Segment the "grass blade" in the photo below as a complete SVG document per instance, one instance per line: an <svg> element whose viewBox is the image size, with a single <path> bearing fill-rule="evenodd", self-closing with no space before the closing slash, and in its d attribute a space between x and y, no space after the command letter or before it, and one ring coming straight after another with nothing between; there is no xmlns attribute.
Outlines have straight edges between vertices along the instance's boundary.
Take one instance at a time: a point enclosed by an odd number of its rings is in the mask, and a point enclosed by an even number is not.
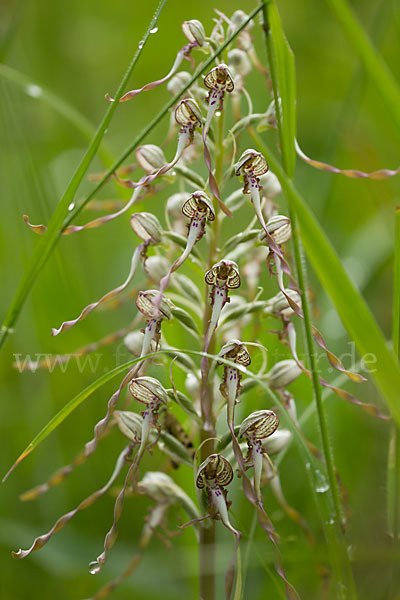
<svg viewBox="0 0 400 600"><path fill-rule="evenodd" d="M366 33L361 26L345 0L326 0L332 11L340 23L344 32L353 48L357 54L365 69L386 107L387 111L394 121L400 130L400 87L390 70L380 55L375 49Z"/></svg>
<svg viewBox="0 0 400 600"><path fill-rule="evenodd" d="M346 329L353 340L360 355L372 354L375 358L375 371L371 374L376 384L387 404L393 417L400 425L400 405L398 401L398 392L400 388L400 369L379 327L364 300L354 285L331 244L314 216L270 149L257 134L253 135L259 149L267 159L271 168L278 178L289 203L295 208L300 226L300 232L303 244L310 262L322 285L332 301Z"/></svg>
<svg viewBox="0 0 400 600"><path fill-rule="evenodd" d="M105 115L69 183L49 223L47 232L37 243L13 300L5 317L0 333L0 349L14 325L39 272L56 244L60 235L60 230L64 219L68 213L68 207L73 201L80 184L84 177L87 170L99 147L104 134L108 127L119 103L117 101L108 105ZM150 31L155 27L159 16L166 0L161 0L146 32L143 38L143 43L138 47L128 68L122 79L115 96L117 100L121 97L132 72L150 35Z"/></svg>
<svg viewBox="0 0 400 600"><path fill-rule="evenodd" d="M0 77L10 82L18 87L29 97L41 101L51 108L62 117L72 124L81 134L86 140L90 142L96 132L94 125L82 114L73 106L50 90L34 81L26 75L7 65L0 64ZM111 153L108 149L105 140L100 145L98 151L99 156L105 165L112 163L113 157Z"/></svg>
<svg viewBox="0 0 400 600"><path fill-rule="evenodd" d="M296 126L295 93L295 63L293 53L283 32L280 17L275 3L270 0L264 3L263 11L264 21L264 27L270 70L273 86L275 106L278 124L278 131L284 169L290 178L294 176L296 156L295 146Z"/></svg>

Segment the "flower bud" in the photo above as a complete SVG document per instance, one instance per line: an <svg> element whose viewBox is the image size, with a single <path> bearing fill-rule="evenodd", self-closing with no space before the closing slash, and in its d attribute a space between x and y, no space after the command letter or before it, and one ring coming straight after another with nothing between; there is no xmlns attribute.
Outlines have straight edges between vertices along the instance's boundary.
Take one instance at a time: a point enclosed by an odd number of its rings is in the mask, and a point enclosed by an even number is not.
<svg viewBox="0 0 400 600"><path fill-rule="evenodd" d="M144 315L149 318L153 318L157 317L161 313L162 318L170 319L172 315L170 305L167 300L163 297L160 304L158 308L154 306L153 301L156 296L158 296L159 292L158 290L148 290L144 291L140 291L136 300L136 305L139 311Z"/></svg>
<svg viewBox="0 0 400 600"><path fill-rule="evenodd" d="M214 482L221 486L226 486L233 480L233 470L228 460L219 454L212 454L201 464L198 470L196 478L196 487L202 489L209 485L213 485Z"/></svg>
<svg viewBox="0 0 400 600"><path fill-rule="evenodd" d="M147 472L141 481L137 485L138 492L150 496L158 504L168 504L177 503L181 504L191 518L196 519L200 517L198 510L192 501L182 488L175 484L171 477L162 472Z"/></svg>
<svg viewBox="0 0 400 600"><path fill-rule="evenodd" d="M199 46L203 46L205 41L205 32L204 28L202 24L199 20L194 19L192 20L186 21L182 23L182 29L183 33L190 43L195 43Z"/></svg>
<svg viewBox="0 0 400 600"><path fill-rule="evenodd" d="M240 287L240 277L238 268L237 264L233 261L227 260L221 260L213 266L210 270L206 272L205 276L205 280L208 285L213 285L219 280L226 281L226 287L229 289L235 289Z"/></svg>
<svg viewBox="0 0 400 600"><path fill-rule="evenodd" d="M273 366L267 375L268 385L273 389L278 389L283 388L289 385L302 374L302 370L293 359L288 359L280 361Z"/></svg>
<svg viewBox="0 0 400 600"><path fill-rule="evenodd" d="M131 217L130 224L135 234L146 243L151 244L157 244L161 242L162 236L162 228L160 223L157 218L151 213L141 212L143 213L134 213Z"/></svg>
<svg viewBox="0 0 400 600"><path fill-rule="evenodd" d="M243 77L247 75L251 72L252 67L246 53L242 50L236 48L231 50L228 54L228 64L231 69L237 74Z"/></svg>
<svg viewBox="0 0 400 600"><path fill-rule="evenodd" d="M136 158L141 168L143 168L147 173L151 173L161 168L167 164L167 161L161 148L156 145L152 144L145 144L147 145L139 146L136 150Z"/></svg>
<svg viewBox="0 0 400 600"><path fill-rule="evenodd" d="M193 128L197 126L201 126L202 122L202 117L200 109L196 101L190 98L185 98L178 104L175 110L175 118L177 123L183 127L187 127L188 126Z"/></svg>
<svg viewBox="0 0 400 600"><path fill-rule="evenodd" d="M281 215L275 215L269 219L266 225L267 230L275 242L279 245L285 243L290 240L291 236L291 225L290 220L288 217ZM259 237L260 242L267 242L266 237L265 231L261 230Z"/></svg>
<svg viewBox="0 0 400 600"><path fill-rule="evenodd" d="M260 183L263 189L263 193L268 199L272 199L282 192L282 189L279 181L275 174L269 171L260 177Z"/></svg>
<svg viewBox="0 0 400 600"><path fill-rule="evenodd" d="M191 74L185 71L182 71L175 74L170 80L167 85L167 89L169 93L173 96L179 95L189 82L191 78Z"/></svg>
<svg viewBox="0 0 400 600"><path fill-rule="evenodd" d="M279 429L274 432L271 436L267 438L262 442L262 446L268 455L276 454L285 449L289 444L292 438L292 435L290 431L286 429Z"/></svg>
<svg viewBox="0 0 400 600"><path fill-rule="evenodd" d="M240 426L239 433L239 437L245 437L250 440L260 440L268 437L275 432L279 425L279 419L273 410L260 410L252 413L245 419Z"/></svg>
<svg viewBox="0 0 400 600"><path fill-rule="evenodd" d="M158 284L162 278L168 273L170 264L168 260L164 256L156 255L152 255L154 256L147 257L143 264L143 268L148 278L154 283Z"/></svg>
<svg viewBox="0 0 400 600"><path fill-rule="evenodd" d="M187 193L183 192L178 192L169 197L167 201L167 208L168 212L173 220L178 219L182 217L182 207L187 198Z"/></svg>
<svg viewBox="0 0 400 600"><path fill-rule="evenodd" d="M267 312L270 312L275 315L288 317L292 315L294 312L285 296L282 292L280 292L271 298L267 302ZM301 298L299 294L294 290L287 288L285 290L285 294L299 306L301 305Z"/></svg>
<svg viewBox="0 0 400 600"><path fill-rule="evenodd" d="M141 331L132 331L125 336L123 341L125 346L128 350L130 352L135 356L140 357L143 345L144 335ZM156 346L153 340L151 344L150 351L152 352L156 350Z"/></svg>
<svg viewBox="0 0 400 600"><path fill-rule="evenodd" d="M208 221L213 221L215 218L215 213L214 208L212 202L208 196L202 191L195 191L185 202L182 207L182 211L183 215L191 219L197 214L205 213Z"/></svg>
<svg viewBox="0 0 400 600"><path fill-rule="evenodd" d="M129 411L114 411L113 416L122 434L126 437L131 441L136 442L141 442L143 418L137 413ZM154 432L150 433L149 443L154 443L156 436Z"/></svg>
<svg viewBox="0 0 400 600"><path fill-rule="evenodd" d="M129 390L131 394L136 400L145 404L149 404L152 402L157 401L164 404L167 404L168 400L167 392L158 380L152 377L143 376L131 380L129 386Z"/></svg>
<svg viewBox="0 0 400 600"><path fill-rule="evenodd" d="M236 10L231 17L231 21L234 27L234 29L236 29L241 26L248 17L248 16L244 11L240 10ZM254 27L254 21L250 20L245 29L248 30Z"/></svg>

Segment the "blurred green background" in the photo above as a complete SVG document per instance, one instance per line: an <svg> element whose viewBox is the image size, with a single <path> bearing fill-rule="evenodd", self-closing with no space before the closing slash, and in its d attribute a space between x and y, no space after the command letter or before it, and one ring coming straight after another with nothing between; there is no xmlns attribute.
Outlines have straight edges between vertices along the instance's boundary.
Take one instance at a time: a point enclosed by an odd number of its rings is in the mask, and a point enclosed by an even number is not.
<svg viewBox="0 0 400 600"><path fill-rule="evenodd" d="M36 240L21 218L26 213L34 223L47 223L89 141L78 128L43 101L35 85L44 87L72 106L95 127L106 110L104 92L114 92L152 16L157 3L93 0L64 2L3 0L0 6L0 60L29 78L31 86L17 86L15 72L0 70L1 317L7 309ZM147 499L129 500L120 527L120 537L103 572L95 579L87 573L87 564L98 555L111 520L113 497L106 497L89 510L81 513L41 551L20 562L12 560L9 551L28 547L35 536L48 530L57 517L105 482L124 443L115 433L105 440L94 457L71 476L67 482L31 504L19 502L18 495L70 461L90 437L93 425L104 413L106 401L115 388L116 379L97 392L30 456L1 487L0 537L1 585L4 600L32 598L70 600L90 597L100 585L121 572L134 552L146 510ZM131 304L92 316L71 332L54 339L50 328L80 312L81 308L124 279L133 245L126 216L102 228L62 239L42 272L1 357L1 437L0 474L4 473L43 425L80 390L116 363L115 345L103 351L97 363L80 370L74 362L65 371L18 373L12 366L16 354L65 353L129 324L136 311ZM298 3L282 0L278 3L285 31L296 58L297 80L298 139L306 154L345 168L369 170L397 167L400 137L325 3L313 0ZM296 184L309 203L388 338L391 324L393 209L399 201L399 178L378 182L348 179L316 171L298 162ZM387 579L387 540L385 529L387 427L332 396L327 403L330 429L337 465L348 491L352 515L349 534L361 598L377 600L386 596L379 582ZM154 540L137 574L114 592L113 598L197 598L197 552L194 534L187 529L168 553L160 541ZM135 70L131 88L165 74L184 41L180 28L181 21L197 17L210 33L215 7L229 15L239 8L250 12L256 3L225 0L199 3L168 0L159 20L159 31L150 39ZM266 496L270 513L282 537L282 550L290 579L305 599L316 598L318 582L312 567L315 561L301 533L283 514L268 491ZM400 78L399 44L400 8L396 1L358 0L351 3L396 77ZM119 107L104 141L108 152L117 157L133 138L170 98L164 86L136 98L133 104ZM250 556L245 598L279 597L268 565L272 551L263 533L256 533ZM315 320L332 348L339 353L351 352L347 335L317 280L310 274L311 289L315 294ZM281 464L281 477L288 499L312 525L317 522L294 447ZM256 112L265 110L268 102L262 77L251 75L252 95ZM233 494L236 523L249 529L252 512L238 494ZM300 412L310 403L310 385L302 378L292 386ZM221 532L220 581L232 548L231 537ZM190 470L182 468L172 475L188 489L192 489ZM380 403L372 384L363 385L361 400ZM156 143L165 134L167 123L163 122L146 141ZM259 57L266 60L260 30L253 33ZM306 435L318 443L315 420L306 426ZM101 198L116 198L116 188L110 185L101 190ZM262 406L261 391L254 394L254 409ZM78 193L78 199L94 184L86 181ZM177 188L163 191L158 206ZM100 160L94 161L91 172L103 170ZM159 467L167 461L156 454L155 462ZM120 362L129 356L121 350ZM155 468L149 457L146 466Z"/></svg>

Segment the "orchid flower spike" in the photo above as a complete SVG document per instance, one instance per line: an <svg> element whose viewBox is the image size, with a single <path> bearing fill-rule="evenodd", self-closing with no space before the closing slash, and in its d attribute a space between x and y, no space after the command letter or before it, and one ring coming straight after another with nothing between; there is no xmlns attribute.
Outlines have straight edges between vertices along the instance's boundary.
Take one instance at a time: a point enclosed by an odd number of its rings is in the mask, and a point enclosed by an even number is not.
<svg viewBox="0 0 400 600"><path fill-rule="evenodd" d="M234 414L235 404L239 402L240 385L241 375L240 370L224 364L224 372L223 381L220 386L220 392L227 402L227 418L229 427L233 432L234 424ZM219 356L232 361L239 365L246 367L251 364L251 358L244 343L236 339L233 339L222 347L218 355Z"/></svg>
<svg viewBox="0 0 400 600"><path fill-rule="evenodd" d="M271 410L260 410L254 412L247 417L242 423L239 430L239 437L244 437L247 441L249 452L248 460L251 458L254 469L254 488L259 502L262 503L261 492L261 479L263 467L263 456L265 456L265 451L262 445L262 440L269 437L277 430L279 423L279 417Z"/></svg>
<svg viewBox="0 0 400 600"><path fill-rule="evenodd" d="M241 535L231 524L228 515L228 508L226 500L226 491L224 488L233 480L233 470L228 460L224 458L221 454L213 454L200 464L196 477L196 487L201 490L205 489L207 497L208 509L211 518L220 518L225 527L231 531L236 537Z"/></svg>
<svg viewBox="0 0 400 600"><path fill-rule="evenodd" d="M202 47L205 41L205 35L204 28L201 22L197 20L191 20L189 21L185 21L182 25L182 30L189 43L182 47L177 54L176 58L169 72L162 78L146 84L140 88L132 90L124 94L119 100L119 102L125 102L130 100L142 92L154 89L170 79L178 70L181 64L184 59L191 60L190 53L193 48ZM116 101L107 93L105 96L106 100L112 102Z"/></svg>
<svg viewBox="0 0 400 600"><path fill-rule="evenodd" d="M205 347L206 352L218 322L219 317L222 309L229 300L228 293L229 289L237 289L241 282L238 267L235 262L228 260L221 260L212 267L205 275L205 281L208 285L212 286L211 295L212 312L206 337Z"/></svg>

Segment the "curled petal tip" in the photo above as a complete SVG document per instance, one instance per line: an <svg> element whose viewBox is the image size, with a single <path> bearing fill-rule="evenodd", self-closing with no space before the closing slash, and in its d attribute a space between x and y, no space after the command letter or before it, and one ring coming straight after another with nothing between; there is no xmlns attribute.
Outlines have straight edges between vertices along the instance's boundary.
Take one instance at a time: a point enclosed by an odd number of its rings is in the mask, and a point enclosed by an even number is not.
<svg viewBox="0 0 400 600"><path fill-rule="evenodd" d="M57 328L52 328L52 335L53 337L57 336L60 332L60 330L55 329Z"/></svg>
<svg viewBox="0 0 400 600"><path fill-rule="evenodd" d="M110 102L114 102L115 101L107 92L105 95L105 99Z"/></svg>
<svg viewBox="0 0 400 600"><path fill-rule="evenodd" d="M23 550L21 549L19 549L18 552L16 552L12 551L11 554L14 559L18 559L22 558Z"/></svg>

